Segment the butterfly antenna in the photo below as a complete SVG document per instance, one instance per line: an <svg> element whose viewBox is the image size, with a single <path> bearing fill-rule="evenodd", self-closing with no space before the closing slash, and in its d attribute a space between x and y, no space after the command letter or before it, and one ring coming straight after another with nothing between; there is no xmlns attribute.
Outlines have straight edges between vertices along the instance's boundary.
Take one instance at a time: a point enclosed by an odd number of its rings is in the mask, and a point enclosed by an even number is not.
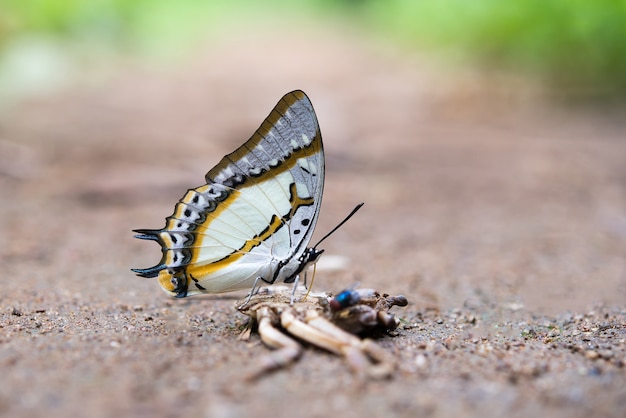
<svg viewBox="0 0 626 418"><path fill-rule="evenodd" d="M348 217L345 218L329 232L317 242L313 248L314 249L316 249L318 245L331 235L345 223L364 205L364 202L363 202L359 204L346 216Z"/></svg>

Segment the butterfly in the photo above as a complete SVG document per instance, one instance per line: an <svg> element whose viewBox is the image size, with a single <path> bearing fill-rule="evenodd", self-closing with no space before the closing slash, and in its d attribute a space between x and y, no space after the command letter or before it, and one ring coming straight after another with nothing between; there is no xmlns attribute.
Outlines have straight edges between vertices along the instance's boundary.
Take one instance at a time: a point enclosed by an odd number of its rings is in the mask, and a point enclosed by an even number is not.
<svg viewBox="0 0 626 418"><path fill-rule="evenodd" d="M324 185L325 163L322 139L314 108L304 92L297 90L285 95L248 141L226 156L205 175L206 184L188 190L176 205L173 214L167 218L165 227L159 230L145 229L134 230L136 238L156 241L161 245L162 257L157 266L141 269L132 269L137 275L149 278L158 277L159 284L168 293L177 297L206 293L220 293L250 288L251 295L263 285L281 281L297 285L300 275L311 265L317 262L323 251L307 247L318 219Z"/></svg>

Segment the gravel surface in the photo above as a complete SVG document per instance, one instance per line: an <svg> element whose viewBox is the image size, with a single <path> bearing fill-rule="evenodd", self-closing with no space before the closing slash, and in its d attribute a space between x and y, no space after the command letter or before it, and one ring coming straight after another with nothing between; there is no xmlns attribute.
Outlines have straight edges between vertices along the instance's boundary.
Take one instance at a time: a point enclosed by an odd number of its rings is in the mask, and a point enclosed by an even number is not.
<svg viewBox="0 0 626 418"><path fill-rule="evenodd" d="M10 417L197 416L201 417L258 416L553 416L557 417L626 416L626 132L624 120L599 111L555 109L521 81L467 73L450 74L435 68L424 58L360 41L351 33L310 31L287 37L270 33L229 37L164 70L131 65L107 84L89 85L22 105L0 114L0 260L5 271L0 302L0 415ZM242 378L267 351L256 336L246 343L236 339L246 319L233 308L240 293L177 300L166 297L155 281L136 277L128 269L152 265L161 257L157 244L132 239L132 228L159 228L185 190L202 184L203 174L250 135L284 93L297 88L307 92L317 111L325 142L327 167L324 202L316 236L321 237L359 201L366 206L327 242L314 288L337 292L355 283L409 298L409 307L394 310L403 322L398 331L378 342L398 358L400 368L392 380L366 381L353 376L341 358L310 348L297 364L250 384Z"/></svg>

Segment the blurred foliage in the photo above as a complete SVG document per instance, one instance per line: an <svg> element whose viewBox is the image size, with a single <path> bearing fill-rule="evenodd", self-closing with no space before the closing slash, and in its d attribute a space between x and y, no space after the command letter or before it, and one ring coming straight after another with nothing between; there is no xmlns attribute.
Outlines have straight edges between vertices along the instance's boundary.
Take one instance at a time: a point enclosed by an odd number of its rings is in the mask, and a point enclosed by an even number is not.
<svg viewBox="0 0 626 418"><path fill-rule="evenodd" d="M232 8L231 4L241 4L241 1L207 0L166 1L154 0L2 0L0 11L0 48L12 37L28 34L43 34L70 42L86 42L114 47L120 49L133 49L137 50L178 47L195 36L202 36L222 16L225 9Z"/></svg>
<svg viewBox="0 0 626 418"><path fill-rule="evenodd" d="M624 95L626 91L626 0L533 0L513 1L491 0L373 0L365 3L364 11L369 22L403 40L422 47L428 47L468 58L487 66L496 66L514 71L531 72L541 76L556 87L576 89L584 93L607 95Z"/></svg>
<svg viewBox="0 0 626 418"><path fill-rule="evenodd" d="M531 0L515 1L493 0L302 0L298 2L283 0L268 0L261 2L247 0L189 0L179 1L157 0L0 0L0 65L3 51L9 50L13 40L32 35L49 37L57 41L116 51L153 52L177 50L193 44L190 40L205 39L211 31L235 22L279 16L286 11L308 15L310 20L339 17L341 22L372 30L413 47L427 48L452 57L463 57L476 64L539 75L555 87L603 95L626 95L626 0Z"/></svg>

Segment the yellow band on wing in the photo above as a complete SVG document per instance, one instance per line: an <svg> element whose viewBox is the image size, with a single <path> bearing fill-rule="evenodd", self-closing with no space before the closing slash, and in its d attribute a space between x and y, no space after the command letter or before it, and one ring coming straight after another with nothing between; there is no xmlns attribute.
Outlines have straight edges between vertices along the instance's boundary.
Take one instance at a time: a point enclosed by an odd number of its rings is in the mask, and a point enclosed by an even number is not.
<svg viewBox="0 0 626 418"><path fill-rule="evenodd" d="M246 241L242 247L220 260L209 264L196 266L197 265L189 265L186 270L187 274L196 277L204 277L214 273L236 261L279 230L284 224L283 220L275 215L273 215L270 224L266 229L252 239Z"/></svg>

